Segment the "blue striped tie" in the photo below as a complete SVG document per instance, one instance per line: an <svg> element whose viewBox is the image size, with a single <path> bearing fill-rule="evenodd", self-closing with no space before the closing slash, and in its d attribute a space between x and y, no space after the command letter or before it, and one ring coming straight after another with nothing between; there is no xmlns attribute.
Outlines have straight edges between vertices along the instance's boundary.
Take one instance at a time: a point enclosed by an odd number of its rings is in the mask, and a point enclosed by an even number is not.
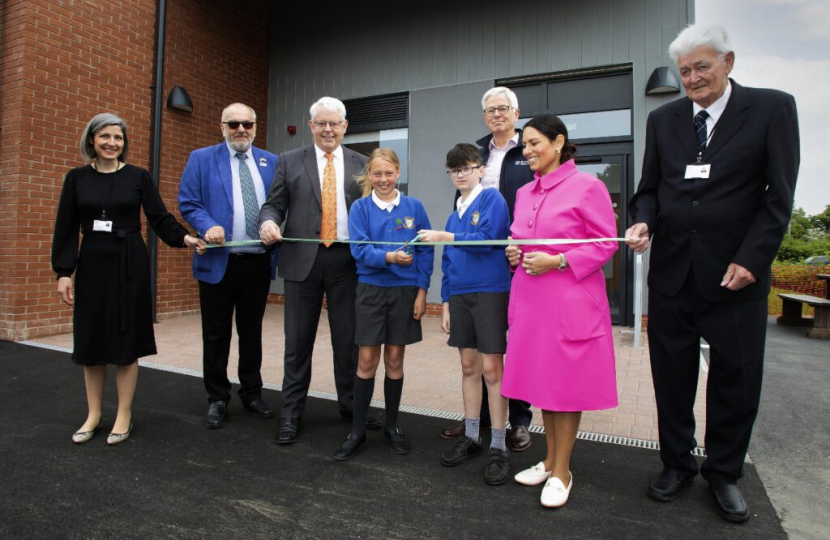
<svg viewBox="0 0 830 540"><path fill-rule="evenodd" d="M694 118L694 123L699 151L702 152L706 149L707 141L707 132L706 119L710 116L706 110L702 110L696 114Z"/></svg>
<svg viewBox="0 0 830 540"><path fill-rule="evenodd" d="M259 206L251 173L246 163L247 155L243 153L237 153L235 158L239 159L239 176L245 215L246 233L249 239L254 240L259 238L258 230Z"/></svg>

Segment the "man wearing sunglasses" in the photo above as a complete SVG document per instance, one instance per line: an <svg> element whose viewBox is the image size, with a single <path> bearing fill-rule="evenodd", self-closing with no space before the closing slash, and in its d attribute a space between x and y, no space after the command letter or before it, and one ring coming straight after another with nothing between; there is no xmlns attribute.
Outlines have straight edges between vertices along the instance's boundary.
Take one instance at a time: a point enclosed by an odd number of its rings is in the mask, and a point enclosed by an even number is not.
<svg viewBox="0 0 830 540"><path fill-rule="evenodd" d="M193 256L193 273L199 284L202 323L204 383L208 394L209 407L206 421L207 427L214 429L224 427L231 388L227 373L234 312L239 343L238 377L241 384L238 394L245 409L261 419L274 417L274 411L261 398L262 323L271 281L275 276L278 250L259 245L207 249L205 254ZM223 109L220 126L224 139L222 143L192 152L182 177L179 193L179 205L182 216L208 244L223 244L227 241L258 240L258 213L270 187L277 163L277 156L252 146L256 133L256 115L254 109L236 102Z"/></svg>
<svg viewBox="0 0 830 540"><path fill-rule="evenodd" d="M278 274L285 280L285 346L281 417L276 442L285 446L296 441L310 383L312 354L324 295L326 299L333 353L334 377L341 417L351 418L353 414L353 388L357 362L357 348L355 344L355 302L357 270L348 245L334 240L348 240L348 211L354 201L362 198L362 190L353 179L366 165L366 157L341 145L348 125L345 106L340 100L324 96L311 106L308 125L315 143L282 154L269 195L260 213L260 237L267 246L282 241L283 235L288 238L317 239L321 242L286 242L282 245L283 257ZM380 428L382 422L370 416L366 422L366 428Z"/></svg>
<svg viewBox="0 0 830 540"><path fill-rule="evenodd" d="M519 118L519 105L515 93L506 87L496 87L487 91L482 98L483 119L490 134L476 141L482 155L485 171L480 184L484 188L498 189L507 202L511 223L517 190L534 179L534 175L522 153L522 131L514 128ZM528 428L532 419L529 403L517 400L509 400L509 418L510 426L506 438L506 445L512 452L522 452L530 447L531 441ZM490 429L489 407L486 385L482 377L483 388L480 421L481 428ZM442 430L441 437L447 439L455 439L465 434L465 423L463 420ZM453 209L461 193L457 191L453 203Z"/></svg>

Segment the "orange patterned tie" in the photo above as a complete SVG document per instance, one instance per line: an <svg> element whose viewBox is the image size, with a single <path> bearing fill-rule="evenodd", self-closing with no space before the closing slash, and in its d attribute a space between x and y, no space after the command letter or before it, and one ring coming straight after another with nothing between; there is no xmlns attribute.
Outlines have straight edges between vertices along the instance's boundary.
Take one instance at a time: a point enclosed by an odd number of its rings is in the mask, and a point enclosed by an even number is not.
<svg viewBox="0 0 830 540"><path fill-rule="evenodd" d="M327 160L324 170L322 188L322 215L321 238L324 244L327 248L331 246L333 242L332 240L337 238L337 204L336 175L332 153L324 153Z"/></svg>

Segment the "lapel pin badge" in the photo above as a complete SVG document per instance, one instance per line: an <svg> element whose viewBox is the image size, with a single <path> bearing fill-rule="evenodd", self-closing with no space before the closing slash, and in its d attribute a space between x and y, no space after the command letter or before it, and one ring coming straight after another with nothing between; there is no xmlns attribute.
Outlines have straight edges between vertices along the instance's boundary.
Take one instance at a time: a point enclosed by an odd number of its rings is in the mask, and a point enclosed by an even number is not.
<svg viewBox="0 0 830 540"><path fill-rule="evenodd" d="M267 162L266 158L262 157L259 160L259 166L262 167L267 167Z"/></svg>

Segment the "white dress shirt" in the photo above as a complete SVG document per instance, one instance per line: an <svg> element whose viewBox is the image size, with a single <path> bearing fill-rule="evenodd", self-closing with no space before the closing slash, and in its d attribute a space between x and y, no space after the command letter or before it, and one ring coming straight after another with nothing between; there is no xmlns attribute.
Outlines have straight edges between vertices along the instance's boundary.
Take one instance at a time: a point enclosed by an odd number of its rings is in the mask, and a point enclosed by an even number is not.
<svg viewBox="0 0 830 540"><path fill-rule="evenodd" d="M706 119L707 135L708 140L706 146L708 147L710 141L713 135L713 130L724 111L728 103L732 91L731 82L728 83L723 95L706 109L705 109L710 116ZM704 108L696 103L693 103L693 117Z"/></svg>
<svg viewBox="0 0 830 540"><path fill-rule="evenodd" d="M485 167L485 173L481 180L480 185L484 188L499 188L500 175L503 162L507 152L518 145L519 134L517 132L507 143L503 148L498 148L495 144L495 139L491 138L489 145L489 155L487 163Z"/></svg>
<svg viewBox="0 0 830 540"><path fill-rule="evenodd" d="M462 196L457 199L456 206L459 218L462 218L465 212L483 190L484 189L480 183L474 187L469 194L465 201Z"/></svg>
<svg viewBox="0 0 830 540"><path fill-rule="evenodd" d="M349 239L348 224L348 214L345 200L344 179L344 157L342 145L337 147L332 153L336 176L337 204L337 238L343 240ZM327 163L326 152L321 149L315 144L315 149L320 183L322 192L324 172L325 167Z"/></svg>
<svg viewBox="0 0 830 540"><path fill-rule="evenodd" d="M233 216L233 229L228 241L249 240L259 240L259 237L249 238L246 231L245 211L239 172L240 159L236 157L237 152L226 142L230 155L230 162L232 174ZM265 202L265 194L263 181L259 171L259 165L256 161L252 152L252 146L245 153L247 157L246 162L252 178L256 194L258 209ZM240 246L229 248L231 252L247 252L251 253L264 252L264 247L252 245L250 246Z"/></svg>
<svg viewBox="0 0 830 540"><path fill-rule="evenodd" d="M387 211L391 213L395 207L399 205L401 200L401 196L400 192L396 189L396 196L393 200L388 202L384 201L379 198L373 189L371 196L372 200L377 207L382 210Z"/></svg>

